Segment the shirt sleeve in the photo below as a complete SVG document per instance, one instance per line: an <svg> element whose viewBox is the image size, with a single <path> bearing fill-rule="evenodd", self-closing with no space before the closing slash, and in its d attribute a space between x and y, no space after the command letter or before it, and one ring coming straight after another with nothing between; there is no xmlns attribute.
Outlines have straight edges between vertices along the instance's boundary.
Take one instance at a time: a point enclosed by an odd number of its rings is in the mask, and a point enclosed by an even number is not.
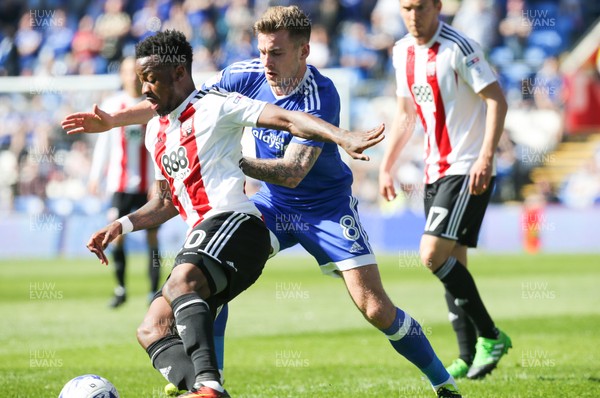
<svg viewBox="0 0 600 398"><path fill-rule="evenodd" d="M468 39L468 42L473 51L467 51L466 56L460 49L456 49L455 64L455 69L461 78L472 88L475 93L479 93L483 89L497 80L495 75L485 57L478 43L472 40Z"/></svg>
<svg viewBox="0 0 600 398"><path fill-rule="evenodd" d="M146 127L145 140L145 145L146 149L150 154L153 158L154 152L152 147L154 144L153 140L156 138L156 135L152 133L158 131L158 126L155 125L158 123L158 116L149 121ZM162 173L162 172L154 159L152 159L152 163L154 171L154 179L157 181L161 181L166 179Z"/></svg>
<svg viewBox="0 0 600 398"><path fill-rule="evenodd" d="M231 92L231 88L226 84L224 77L225 70L221 70L221 71L214 75L209 78L202 84L201 89L205 91L208 91L213 88L221 88Z"/></svg>
<svg viewBox="0 0 600 398"><path fill-rule="evenodd" d="M397 97L412 97L410 89L408 86L406 75L406 46L401 44L402 43L397 43L393 48L392 60L395 71L396 83L396 93Z"/></svg>
<svg viewBox="0 0 600 398"><path fill-rule="evenodd" d="M305 112L321 119L335 126L339 127L340 119L340 113L341 107L339 94L335 86L331 80L327 79L322 79L315 90L309 90L305 92L304 100L306 105ZM322 147L326 144L324 142L311 140L293 136L291 142L309 146Z"/></svg>
<svg viewBox="0 0 600 398"><path fill-rule="evenodd" d="M252 99L235 92L226 94L226 93L210 91L210 94L214 95L225 96L222 106L222 112L234 122L242 126L255 127L259 117L267 103L266 102Z"/></svg>

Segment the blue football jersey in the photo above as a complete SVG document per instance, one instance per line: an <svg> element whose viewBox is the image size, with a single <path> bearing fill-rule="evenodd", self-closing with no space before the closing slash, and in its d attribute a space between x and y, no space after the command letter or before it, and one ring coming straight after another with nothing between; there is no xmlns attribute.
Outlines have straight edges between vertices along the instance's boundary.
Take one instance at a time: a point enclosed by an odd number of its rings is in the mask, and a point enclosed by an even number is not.
<svg viewBox="0 0 600 398"><path fill-rule="evenodd" d="M274 201L297 205L310 205L316 202L329 200L333 197L351 195L352 174L348 166L342 161L336 144L319 142L295 137L288 132L255 127L251 129L255 139L256 157L264 159L282 158L288 145L293 142L322 148L322 152L312 168L299 185L293 189L278 185L262 182L261 191L270 195ZM204 83L203 89L218 87L227 91L240 93L248 97L277 105L285 109L306 112L316 116L334 125L339 126L340 99L332 80L322 75L315 67L309 65L303 80L293 93L283 97L275 96L265 77L263 66L259 59L233 63L223 70L214 78Z"/></svg>

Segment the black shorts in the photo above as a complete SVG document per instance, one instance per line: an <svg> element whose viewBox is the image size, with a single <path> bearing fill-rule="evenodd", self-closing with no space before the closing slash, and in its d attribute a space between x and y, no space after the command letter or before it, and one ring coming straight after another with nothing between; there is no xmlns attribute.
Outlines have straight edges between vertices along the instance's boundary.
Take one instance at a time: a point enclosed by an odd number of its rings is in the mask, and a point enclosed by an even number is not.
<svg viewBox="0 0 600 398"><path fill-rule="evenodd" d="M494 184L495 176L491 179L490 187L481 195L470 195L469 190L469 175L450 175L442 178L431 184L425 184L424 200L426 221L424 234L436 236L456 241L460 244L469 247L476 247L481 226Z"/></svg>
<svg viewBox="0 0 600 398"><path fill-rule="evenodd" d="M118 218L120 218L127 215L135 210L140 208L147 203L147 193L135 193L115 192L112 199L112 207L117 209L118 213Z"/></svg>
<svg viewBox="0 0 600 398"><path fill-rule="evenodd" d="M187 263L194 264L202 270L211 286L212 282L204 264L205 258L209 257L217 262L223 269L227 278L227 288L206 300L213 312L220 306L230 301L253 284L261 274L270 253L271 247L269 232L264 222L256 216L237 212L225 212L204 220L189 233L182 248L176 257L173 268L180 264ZM154 297L159 297L163 294L159 291Z"/></svg>

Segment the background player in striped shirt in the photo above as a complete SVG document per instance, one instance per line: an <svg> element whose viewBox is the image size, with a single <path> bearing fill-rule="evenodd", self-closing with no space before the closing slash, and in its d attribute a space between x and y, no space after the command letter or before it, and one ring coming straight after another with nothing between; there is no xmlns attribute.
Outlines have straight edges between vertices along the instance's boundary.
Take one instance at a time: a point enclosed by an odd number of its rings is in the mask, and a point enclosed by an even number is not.
<svg viewBox="0 0 600 398"><path fill-rule="evenodd" d="M375 258L359 220L356 200L351 194L352 175L334 145L296 138L281 129L253 128L257 158L244 158L241 164L245 174L264 181L260 191L251 198L263 215L269 228L276 236L276 242L282 250L299 243L315 258L324 273L342 276L352 299L367 320L386 335L394 349L424 372L439 396L458 396L452 379L442 366L417 322L393 304L383 288ZM205 87L215 86L269 102L291 110L299 110L318 116L335 125L339 124L340 103L338 94L332 82L306 63L309 52L310 21L297 6L269 8L255 25L261 59L232 64L214 79L206 83ZM143 117L131 118L131 111L112 116L97 110L95 118L76 123L77 131L100 131L110 125L143 121ZM157 325L166 324L157 314L156 318L147 318L140 328L140 341L144 346L160 335ZM224 318L220 315L215 329L224 331ZM69 119L82 118L76 114Z"/></svg>
<svg viewBox="0 0 600 398"><path fill-rule="evenodd" d="M162 296L152 302L150 312L158 306L173 312L178 335L165 336L147 348L154 365L167 377L182 364L191 361L194 371L193 390L180 396L214 398L229 397L220 384L212 332L213 319L219 307L237 296L259 277L271 249L268 231L256 207L244 193L244 174L238 165L241 160L241 137L244 126L269 128L288 131L297 136L339 143L352 155L360 158L363 150L381 141L383 126L362 134L347 132L303 112L291 112L262 101L252 100L237 93L225 93L215 90L208 92L195 90L191 74L192 48L181 32L166 31L147 38L136 46L136 72L143 84L142 90L159 116L149 122L145 143L155 163L155 175L159 195L135 212L121 218L95 233L88 243L88 247L104 264L108 262L104 250L110 241L124 233L158 226L179 213L189 226L188 235L176 259L171 273L162 290Z"/></svg>
<svg viewBox="0 0 600 398"><path fill-rule="evenodd" d="M147 201L153 181L151 160L144 145L146 125L119 126L99 136L95 144L92 164L90 172L89 191L95 195L100 195L101 181L105 179L105 190L112 195L112 206L108 214L111 221L123 216L144 205ZM101 108L113 112L133 106L144 99L141 90L141 84L135 72L135 58L129 57L123 60L120 66L120 78L123 86L123 90L103 103ZM109 304L114 309L126 301L126 290L125 277L127 260L123 236L114 240L112 254L118 286L114 289L114 295ZM158 228L146 230L146 238L148 246L148 273L150 281L149 299L157 290L160 276L160 263L157 233Z"/></svg>
<svg viewBox="0 0 600 398"><path fill-rule="evenodd" d="M452 324L458 338L460 357L447 369L455 377L480 378L491 372L511 346L511 339L496 327L484 305L471 275L467 269L467 248L476 246L480 228L493 186L495 172L494 155L502 131L507 108L503 93L478 44L439 20L441 5L440 0L400 0L401 12L409 34L397 42L393 50L393 60L396 71L398 108L380 168L380 191L385 200L393 200L396 195L392 173L394 163L413 131L417 116L425 129L425 186L424 195L426 222L420 246L421 261L443 282Z"/></svg>

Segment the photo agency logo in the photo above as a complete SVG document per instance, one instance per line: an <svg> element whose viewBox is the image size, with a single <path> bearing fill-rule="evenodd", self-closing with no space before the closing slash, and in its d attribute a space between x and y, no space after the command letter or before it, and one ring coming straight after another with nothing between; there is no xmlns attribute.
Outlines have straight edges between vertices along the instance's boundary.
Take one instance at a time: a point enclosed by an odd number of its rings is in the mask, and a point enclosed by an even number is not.
<svg viewBox="0 0 600 398"><path fill-rule="evenodd" d="M556 230L556 226L554 222L549 220L548 217L541 212L537 211L531 211L525 213L522 217L521 227L522 231L526 232L533 231L547 231L551 232Z"/></svg>
<svg viewBox="0 0 600 398"><path fill-rule="evenodd" d="M431 398L431 387L424 385L406 385L398 388L398 398Z"/></svg>
<svg viewBox="0 0 600 398"><path fill-rule="evenodd" d="M555 290L551 289L547 281L525 281L521 283L522 293L520 298L528 300L552 300L556 299L557 295Z"/></svg>
<svg viewBox="0 0 600 398"><path fill-rule="evenodd" d="M290 30L295 28L298 29L305 29L311 26L311 22L309 18L302 18L284 18L276 25L275 30L284 29Z"/></svg>
<svg viewBox="0 0 600 398"><path fill-rule="evenodd" d="M35 146L28 149L28 157L31 162L38 164L46 163L51 164L63 165L65 161L66 153L64 150L57 149L55 146Z"/></svg>
<svg viewBox="0 0 600 398"><path fill-rule="evenodd" d="M544 97L548 97L552 98L559 94L560 87L555 79L549 79L541 77L530 77L532 78L521 79L521 93L524 98L533 98L538 95L543 95Z"/></svg>
<svg viewBox="0 0 600 398"><path fill-rule="evenodd" d="M310 366L310 362L308 358L303 358L302 352L299 350L280 350L275 352L275 366L278 368L297 368L306 367Z"/></svg>
<svg viewBox="0 0 600 398"><path fill-rule="evenodd" d="M54 94L58 95L62 94L64 90L60 89L58 85L58 81L55 77L51 76L36 76L29 79L30 83L29 88L29 95L35 95Z"/></svg>
<svg viewBox="0 0 600 398"><path fill-rule="evenodd" d="M309 228L309 224L303 221L303 218L301 214L276 214L275 219L276 224L275 229L278 232L308 232Z"/></svg>
<svg viewBox="0 0 600 398"><path fill-rule="evenodd" d="M556 156L551 148L528 148L526 147L521 149L520 155L520 159L523 164L534 166L545 164L550 164L556 162Z"/></svg>
<svg viewBox="0 0 600 398"><path fill-rule="evenodd" d="M399 268L418 268L422 266L419 252L414 250L405 250L399 251L398 260Z"/></svg>
<svg viewBox="0 0 600 398"><path fill-rule="evenodd" d="M63 300L63 291L57 289L57 286L55 282L41 281L35 281L29 283L29 296L30 300Z"/></svg>
<svg viewBox="0 0 600 398"><path fill-rule="evenodd" d="M30 231L55 232L62 231L64 228L64 226L61 218L55 214L41 213L39 214L33 214L29 216L29 227Z"/></svg>
<svg viewBox="0 0 600 398"><path fill-rule="evenodd" d="M29 9L30 26L33 28L42 28L63 27L65 24L65 20L64 13L51 9Z"/></svg>
<svg viewBox="0 0 600 398"><path fill-rule="evenodd" d="M296 282L276 282L275 287L275 296L276 300L306 300L310 299L310 292L302 287L302 283Z"/></svg>
<svg viewBox="0 0 600 398"><path fill-rule="evenodd" d="M29 358L29 368L55 368L63 366L63 359L57 356L56 350L48 349L30 349Z"/></svg>
<svg viewBox="0 0 600 398"><path fill-rule="evenodd" d="M167 65L175 65L184 64L187 62L187 58L185 54L179 54L179 46L173 46L165 45L161 46L153 45L152 48L152 53L151 57L153 62L155 63Z"/></svg>
<svg viewBox="0 0 600 398"><path fill-rule="evenodd" d="M522 25L535 29L552 28L556 27L556 18L551 15L548 9L540 8L542 9L535 9L531 10L527 9L522 11L521 19Z"/></svg>
<svg viewBox="0 0 600 398"><path fill-rule="evenodd" d="M549 355L551 354L547 351L538 349L530 350L524 350L521 355L521 366L524 368L548 368L556 366L556 360Z"/></svg>

